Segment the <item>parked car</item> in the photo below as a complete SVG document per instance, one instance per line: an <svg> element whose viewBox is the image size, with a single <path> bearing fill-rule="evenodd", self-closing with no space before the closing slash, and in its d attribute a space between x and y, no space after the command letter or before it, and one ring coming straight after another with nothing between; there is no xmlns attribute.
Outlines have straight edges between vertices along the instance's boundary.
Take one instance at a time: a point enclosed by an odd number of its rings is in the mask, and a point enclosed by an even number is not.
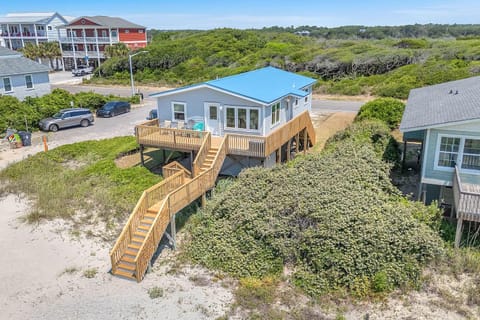
<svg viewBox="0 0 480 320"><path fill-rule="evenodd" d="M94 118L92 113L89 109L81 108L70 108L68 109L63 109L58 112L51 117L43 119L39 122L39 126L42 130L55 132L62 128L77 126L87 127L94 122Z"/></svg>
<svg viewBox="0 0 480 320"><path fill-rule="evenodd" d="M124 113L130 112L131 108L130 103L123 101L111 101L109 102L108 102L103 106L97 110L96 115L99 117L112 117L119 114Z"/></svg>
<svg viewBox="0 0 480 320"><path fill-rule="evenodd" d="M146 118L147 120L151 120L156 119L158 118L157 109L151 109L147 117Z"/></svg>
<svg viewBox="0 0 480 320"><path fill-rule="evenodd" d="M72 70L72 74L75 76L82 76L87 74L91 74L93 71L93 67L85 65L80 65L76 67L78 68Z"/></svg>

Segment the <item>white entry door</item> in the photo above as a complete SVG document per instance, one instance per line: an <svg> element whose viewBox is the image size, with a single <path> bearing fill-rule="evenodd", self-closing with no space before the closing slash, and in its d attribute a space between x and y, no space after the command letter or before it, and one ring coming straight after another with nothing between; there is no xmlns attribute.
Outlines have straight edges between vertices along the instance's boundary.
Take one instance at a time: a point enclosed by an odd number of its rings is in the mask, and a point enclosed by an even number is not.
<svg viewBox="0 0 480 320"><path fill-rule="evenodd" d="M219 104L215 103L205 103L205 122L206 130L211 132L213 136L214 135L220 135L220 125Z"/></svg>

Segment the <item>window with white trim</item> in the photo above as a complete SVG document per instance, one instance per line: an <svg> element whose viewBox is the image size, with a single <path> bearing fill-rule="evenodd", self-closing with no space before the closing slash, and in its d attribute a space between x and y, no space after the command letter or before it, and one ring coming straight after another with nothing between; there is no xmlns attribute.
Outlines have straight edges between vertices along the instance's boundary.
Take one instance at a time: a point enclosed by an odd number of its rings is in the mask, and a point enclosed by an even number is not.
<svg viewBox="0 0 480 320"><path fill-rule="evenodd" d="M439 153L438 160L438 166L445 167L454 167L457 161L460 144L460 138L448 137L441 137Z"/></svg>
<svg viewBox="0 0 480 320"><path fill-rule="evenodd" d="M273 103L271 111L272 110L271 122L272 126L280 122L280 102L278 102L274 104Z"/></svg>
<svg viewBox="0 0 480 320"><path fill-rule="evenodd" d="M3 84L5 93L6 92L12 92L12 90L11 79L7 77L5 78L3 78Z"/></svg>
<svg viewBox="0 0 480 320"><path fill-rule="evenodd" d="M445 136L440 135L439 138L439 145L436 157L436 167L440 169L449 169L457 166L462 169L469 170L480 171L480 138L446 136Z"/></svg>
<svg viewBox="0 0 480 320"><path fill-rule="evenodd" d="M298 104L299 100L297 97L295 100L294 107L297 108L299 104L299 102Z"/></svg>
<svg viewBox="0 0 480 320"><path fill-rule="evenodd" d="M172 106L173 115L172 120L175 121L185 121L186 117L186 103L174 102L173 101Z"/></svg>
<svg viewBox="0 0 480 320"><path fill-rule="evenodd" d="M229 106L226 109L226 120L225 124L226 128L255 131L259 131L259 109L255 108Z"/></svg>
<svg viewBox="0 0 480 320"><path fill-rule="evenodd" d="M463 151L462 163L461 165L462 169L479 170L480 172L480 139L465 139Z"/></svg>
<svg viewBox="0 0 480 320"><path fill-rule="evenodd" d="M25 75L25 81L27 90L28 89L33 89L33 82L32 75Z"/></svg>

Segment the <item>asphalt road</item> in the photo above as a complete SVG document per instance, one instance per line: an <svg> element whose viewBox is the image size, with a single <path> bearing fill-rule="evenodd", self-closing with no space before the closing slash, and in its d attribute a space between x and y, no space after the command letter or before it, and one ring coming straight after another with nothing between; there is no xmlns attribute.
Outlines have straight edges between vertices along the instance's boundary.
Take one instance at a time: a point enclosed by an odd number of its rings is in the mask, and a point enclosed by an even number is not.
<svg viewBox="0 0 480 320"><path fill-rule="evenodd" d="M312 112L337 112L341 111L348 112L358 112L359 108L365 102L356 101L328 100L312 99ZM120 96L131 96L131 87L110 86L93 86L69 84L62 83L52 85L52 88L61 88L73 93L77 93L83 91L93 91L102 94L112 94ZM141 92L144 94L145 100L144 102L153 105L156 103L147 95L160 91L150 88L141 88Z"/></svg>

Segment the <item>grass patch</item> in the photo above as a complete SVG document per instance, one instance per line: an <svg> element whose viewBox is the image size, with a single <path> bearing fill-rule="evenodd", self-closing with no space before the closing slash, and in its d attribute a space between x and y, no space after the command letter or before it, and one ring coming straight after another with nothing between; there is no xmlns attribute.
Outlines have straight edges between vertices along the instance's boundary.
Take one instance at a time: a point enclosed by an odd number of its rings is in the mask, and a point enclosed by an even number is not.
<svg viewBox="0 0 480 320"><path fill-rule="evenodd" d="M88 141L62 146L44 153L43 152L8 167L0 172L0 180L2 184L0 188L1 193L23 193L34 200L32 210L26 217L26 221L33 223L45 219L61 218L70 219L81 213L86 213L90 218L93 212L108 226L128 216L143 190L160 181L160 177L139 166L126 169L121 169L116 166L114 161L118 154L132 149L136 147L135 137L119 137L97 141ZM82 223L95 223L94 219L83 219Z"/></svg>
<svg viewBox="0 0 480 320"><path fill-rule="evenodd" d="M88 269L83 272L83 276L90 279L95 277L98 272L98 269L96 268L91 268L89 269Z"/></svg>
<svg viewBox="0 0 480 320"><path fill-rule="evenodd" d="M65 274L71 275L79 271L80 270L76 267L68 267L63 271L61 272L60 276L64 275Z"/></svg>
<svg viewBox="0 0 480 320"><path fill-rule="evenodd" d="M164 296L164 292L163 288L161 288L157 286L154 287L149 289L148 290L148 294L151 299L156 299Z"/></svg>

